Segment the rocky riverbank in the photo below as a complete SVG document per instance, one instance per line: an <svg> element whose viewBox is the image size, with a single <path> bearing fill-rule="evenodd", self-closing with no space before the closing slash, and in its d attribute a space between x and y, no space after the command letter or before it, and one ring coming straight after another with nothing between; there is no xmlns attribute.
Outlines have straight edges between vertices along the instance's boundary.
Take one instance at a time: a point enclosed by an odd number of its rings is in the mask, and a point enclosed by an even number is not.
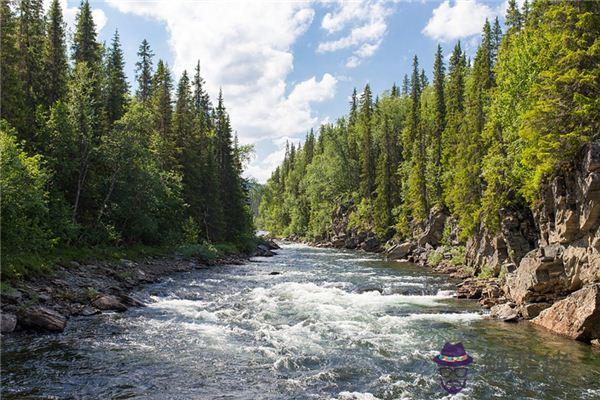
<svg viewBox="0 0 600 400"><path fill-rule="evenodd" d="M592 142L583 147L572 161L561 165L541 188L536 206L501 210L499 231L490 231L483 223L474 235L461 246L457 225L446 209L439 207L433 208L427 220L413 227L413 234L411 238L380 243L372 232L348 228L348 220L357 207L351 202L337 206L332 215L332 235L311 245L382 252L388 260L408 261L433 268L437 271L463 280L457 287L458 298L478 299L482 306L490 309L493 317L510 322L524 319L564 336L600 345L600 142Z"/></svg>
<svg viewBox="0 0 600 400"><path fill-rule="evenodd" d="M176 256L168 258L149 258L132 261L81 263L73 261L65 265L58 265L51 274L38 276L30 279L15 282L1 293L1 332L5 334L17 331L60 332L64 330L70 316L90 316L107 311L122 312L131 307L144 307L143 303L130 293L142 285L156 282L173 273L208 267L212 265L235 264L244 263L251 255L225 255L212 260L204 260L197 258L187 258ZM258 245L253 255L264 256L273 256L278 246L273 242L268 241Z"/></svg>

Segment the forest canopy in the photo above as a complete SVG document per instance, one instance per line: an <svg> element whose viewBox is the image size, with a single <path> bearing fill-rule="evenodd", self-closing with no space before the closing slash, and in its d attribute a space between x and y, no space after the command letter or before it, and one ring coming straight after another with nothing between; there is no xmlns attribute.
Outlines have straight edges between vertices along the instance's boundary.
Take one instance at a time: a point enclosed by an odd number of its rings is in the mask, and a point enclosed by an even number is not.
<svg viewBox="0 0 600 400"><path fill-rule="evenodd" d="M189 74L186 70L175 83L167 64L155 55L146 39L140 44L136 66L136 91L132 94L124 70L124 57L117 30L109 44L99 43L88 0L82 2L77 17L72 43L68 43L60 1L53 0L45 15L42 0L0 1L2 42L0 150L2 154L2 175L0 179L2 198L2 263L4 272L11 270L13 261L24 255L47 252L60 246L78 246L147 244L154 246L226 241L244 249L255 236L245 182L241 177L243 161L249 149L238 145L221 92L214 106L205 88L199 62Z"/></svg>
<svg viewBox="0 0 600 400"><path fill-rule="evenodd" d="M519 5L510 0L504 28L498 20L485 22L479 46L473 58L468 57L460 42L456 43L447 63L440 45L436 51L431 82L415 54L411 73L404 76L400 87L395 84L379 96L374 96L368 83L360 93L353 91L348 114L331 124L322 125L317 133L309 132L303 145L289 144L283 163L272 173L263 194L258 225L276 235L322 240L332 237L332 212L341 204L356 204L348 223L351 227L375 233L380 240L411 237L413 227L423 222L433 209L445 209L456 219L464 240L482 226L492 231L498 230L501 210L532 206L536 203L539 186L557 164L572 157L582 144L600 138L600 2L540 1Z"/></svg>

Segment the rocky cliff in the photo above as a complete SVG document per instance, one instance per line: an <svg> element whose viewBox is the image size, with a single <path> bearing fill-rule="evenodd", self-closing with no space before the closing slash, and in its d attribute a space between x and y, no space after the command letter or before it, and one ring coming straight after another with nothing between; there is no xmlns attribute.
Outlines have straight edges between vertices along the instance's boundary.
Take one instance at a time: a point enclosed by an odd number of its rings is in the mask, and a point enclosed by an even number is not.
<svg viewBox="0 0 600 400"><path fill-rule="evenodd" d="M540 192L540 200L533 213L538 232L538 246L523 257L515 271L507 274L504 289L507 298L522 310L532 304L543 304L547 309L534 318L532 322L573 338L584 340L598 339L600 335L600 308L598 294L598 283L600 279L600 142L594 142L585 146L573 161L560 166Z"/></svg>
<svg viewBox="0 0 600 400"><path fill-rule="evenodd" d="M597 341L600 336L600 141L586 144L571 162L560 165L540 190L538 203L531 209L525 207L502 210L500 231L492 234L483 224L467 242L464 262L470 274L479 279L469 278L458 287L459 297L478 298L485 307L492 307L492 315L507 321L513 321L522 318L566 336L583 341ZM423 264L432 264L432 258L437 270L461 277L466 272L457 267L446 247L435 249L439 245L444 227L450 232L454 231L452 220L443 209L434 209L423 227L415 230L415 238L401 243L392 243L387 246L386 256L391 259L405 259ZM456 243L456 233L446 240ZM442 257L430 257L432 252L438 252Z"/></svg>

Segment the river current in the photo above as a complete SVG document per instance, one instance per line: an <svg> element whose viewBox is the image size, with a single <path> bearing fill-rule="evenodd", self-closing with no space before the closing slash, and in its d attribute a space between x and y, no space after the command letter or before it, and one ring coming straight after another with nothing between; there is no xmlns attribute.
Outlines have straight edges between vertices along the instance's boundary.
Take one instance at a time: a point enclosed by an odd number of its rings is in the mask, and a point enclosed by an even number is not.
<svg viewBox="0 0 600 400"><path fill-rule="evenodd" d="M2 399L363 399L600 399L600 351L587 345L555 336L527 323L509 324L488 320L475 302L453 298L453 284L448 278L412 264L382 261L376 255L287 244L273 258L256 258L244 265L211 267L173 275L136 293L149 306L120 313L109 313L98 316L72 318L63 334L54 335L9 335L2 339ZM474 360L467 375L467 387L457 395L448 395L441 387L433 359L446 342L461 342Z"/></svg>

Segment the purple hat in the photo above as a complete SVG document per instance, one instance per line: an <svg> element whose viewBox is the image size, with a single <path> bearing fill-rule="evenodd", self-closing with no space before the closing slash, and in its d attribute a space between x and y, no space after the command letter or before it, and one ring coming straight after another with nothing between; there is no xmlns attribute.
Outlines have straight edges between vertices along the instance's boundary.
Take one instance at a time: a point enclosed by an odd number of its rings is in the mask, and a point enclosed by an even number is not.
<svg viewBox="0 0 600 400"><path fill-rule="evenodd" d="M473 362L473 358L467 354L464 348L462 343L453 344L446 342L443 347L440 354L432 359L440 366L463 366L468 365Z"/></svg>

